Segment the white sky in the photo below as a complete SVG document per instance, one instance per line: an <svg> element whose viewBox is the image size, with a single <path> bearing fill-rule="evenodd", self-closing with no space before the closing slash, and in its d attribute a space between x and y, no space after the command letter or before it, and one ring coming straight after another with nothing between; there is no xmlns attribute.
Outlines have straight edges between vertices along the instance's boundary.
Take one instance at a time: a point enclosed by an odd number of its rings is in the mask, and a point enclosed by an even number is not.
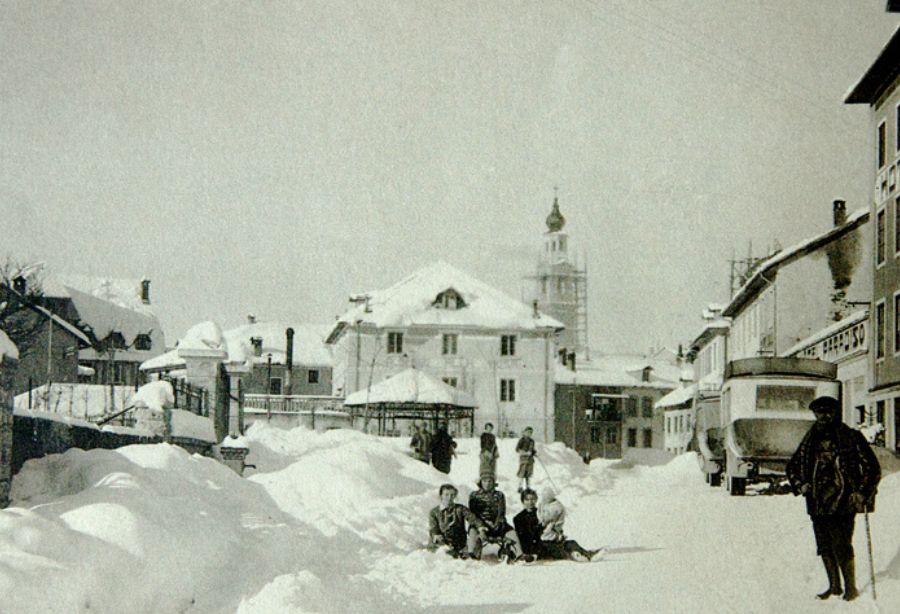
<svg viewBox="0 0 900 614"><path fill-rule="evenodd" d="M556 184L574 247L588 261L591 345L603 351L645 351L650 345L686 342L700 330L699 312L708 302L727 300L728 258L778 242L785 246L831 225L831 200L844 197L851 211L867 205L873 159L867 108L841 104L845 91L865 72L900 20L884 11L885 0L707 1L568 0L523 2L328 2L293 3L4 2L0 17L0 252L46 262L60 272L151 278L153 299L171 343L196 321L213 318L228 327L242 322L249 311L264 319L328 322L347 308L348 293L386 286L439 257L516 296L534 265Z"/></svg>

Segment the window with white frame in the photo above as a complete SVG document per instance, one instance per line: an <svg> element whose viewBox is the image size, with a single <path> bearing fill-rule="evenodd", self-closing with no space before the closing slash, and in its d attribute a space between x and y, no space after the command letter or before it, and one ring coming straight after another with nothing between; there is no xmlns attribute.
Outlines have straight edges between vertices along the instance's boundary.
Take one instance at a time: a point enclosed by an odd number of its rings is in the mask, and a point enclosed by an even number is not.
<svg viewBox="0 0 900 614"><path fill-rule="evenodd" d="M312 384L319 383L319 374L320 376L319 370L315 369L310 369L307 373L307 377L308 383Z"/></svg>
<svg viewBox="0 0 900 614"><path fill-rule="evenodd" d="M878 125L877 132L877 166L879 169L885 166L887 158L886 157L886 122L882 122Z"/></svg>
<svg viewBox="0 0 900 614"><path fill-rule="evenodd" d="M387 353L392 354L401 354L403 351L403 332L389 332L387 336Z"/></svg>
<svg viewBox="0 0 900 614"><path fill-rule="evenodd" d="M900 196L895 201L894 214L895 230L894 234L895 238L895 255L900 255Z"/></svg>
<svg viewBox="0 0 900 614"><path fill-rule="evenodd" d="M877 214L876 219L876 265L880 265L885 262L886 244L885 234L886 228L886 211L883 207Z"/></svg>
<svg viewBox="0 0 900 614"><path fill-rule="evenodd" d="M900 314L900 291L894 295L893 306L894 321L893 332L894 353L900 352L900 317L897 316Z"/></svg>
<svg viewBox="0 0 900 614"><path fill-rule="evenodd" d="M458 334L443 334L442 339L442 355L456 355L458 346Z"/></svg>
<svg viewBox="0 0 900 614"><path fill-rule="evenodd" d="M500 402L514 402L516 399L516 379L500 379Z"/></svg>
<svg viewBox="0 0 900 614"><path fill-rule="evenodd" d="M885 302L882 300L876 304L875 313L876 341L876 359L882 359L885 355Z"/></svg>
<svg viewBox="0 0 900 614"><path fill-rule="evenodd" d="M501 356L515 356L516 352L516 335L501 335L501 341L500 352Z"/></svg>

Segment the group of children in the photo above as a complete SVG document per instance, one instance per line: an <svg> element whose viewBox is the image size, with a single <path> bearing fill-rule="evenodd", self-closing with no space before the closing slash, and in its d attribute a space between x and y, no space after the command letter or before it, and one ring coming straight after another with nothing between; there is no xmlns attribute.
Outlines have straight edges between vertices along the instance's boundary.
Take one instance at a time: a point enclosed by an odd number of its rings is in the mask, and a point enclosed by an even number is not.
<svg viewBox="0 0 900 614"><path fill-rule="evenodd" d="M429 511L429 526L430 546L434 549L445 546L449 554L456 558L480 559L484 543L499 544L499 557L509 563L520 562L530 563L540 559L566 559L583 562L597 559L602 556L603 550L587 550L574 541L566 538L563 531L566 510L549 487L542 492L543 500L538 506L538 495L530 486L536 452L531 427L526 428L516 447L519 458L518 477L520 481L519 492L524 509L514 517L514 528L506 521L506 499L504 494L496 489L496 465L499 454L492 424L488 423L481 437L478 489L471 493L467 507L455 501L459 491L453 484L443 484L439 490L440 504Z"/></svg>

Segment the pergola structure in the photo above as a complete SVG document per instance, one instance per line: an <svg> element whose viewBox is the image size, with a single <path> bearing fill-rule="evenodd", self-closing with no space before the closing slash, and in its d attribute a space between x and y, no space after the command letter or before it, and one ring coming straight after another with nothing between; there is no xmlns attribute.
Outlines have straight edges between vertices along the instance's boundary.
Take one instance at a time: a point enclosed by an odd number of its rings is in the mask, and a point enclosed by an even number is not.
<svg viewBox="0 0 900 614"><path fill-rule="evenodd" d="M474 413L476 406L474 396L432 378L412 367L368 388L359 390L346 397L344 407L349 408L355 424L357 418L363 418L363 428L367 430L370 420L377 419L377 435L384 435L396 432L396 422L401 420L430 422L433 432L440 421L455 422L461 426L468 423L470 434L474 432Z"/></svg>

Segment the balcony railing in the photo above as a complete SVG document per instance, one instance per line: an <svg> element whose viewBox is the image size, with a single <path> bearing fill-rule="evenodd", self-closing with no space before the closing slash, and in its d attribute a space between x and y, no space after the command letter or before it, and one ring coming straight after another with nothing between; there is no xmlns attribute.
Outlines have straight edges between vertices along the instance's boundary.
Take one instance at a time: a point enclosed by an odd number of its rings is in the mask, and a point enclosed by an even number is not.
<svg viewBox="0 0 900 614"><path fill-rule="evenodd" d="M243 405L244 411L250 411L256 413L308 413L326 410L344 412L343 398L339 397L312 395L289 395L245 394L243 398Z"/></svg>

